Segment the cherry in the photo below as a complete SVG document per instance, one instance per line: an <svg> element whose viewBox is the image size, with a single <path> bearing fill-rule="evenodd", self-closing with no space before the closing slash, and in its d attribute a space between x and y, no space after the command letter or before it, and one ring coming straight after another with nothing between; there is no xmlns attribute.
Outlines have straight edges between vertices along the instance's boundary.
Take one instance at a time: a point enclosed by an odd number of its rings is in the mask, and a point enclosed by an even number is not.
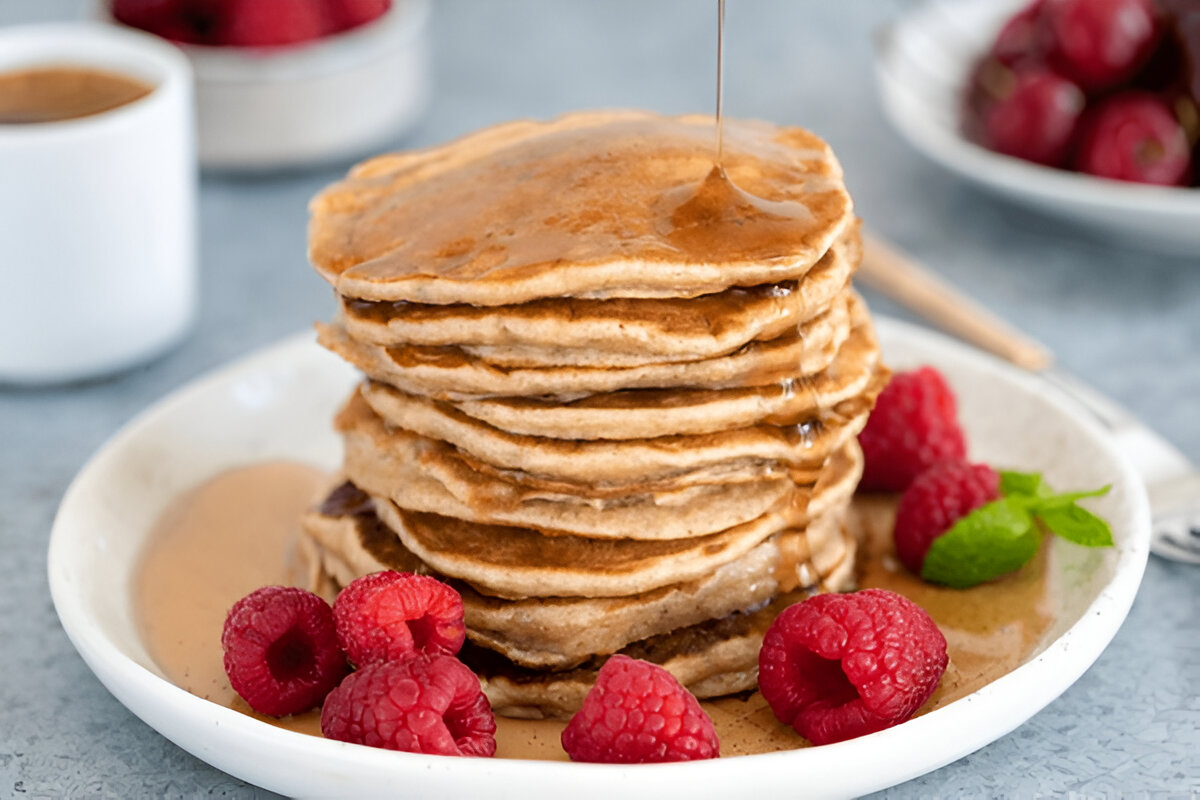
<svg viewBox="0 0 1200 800"><path fill-rule="evenodd" d="M1001 29L992 46L991 55L995 60L1008 67L1040 62L1045 56L1045 44L1046 38L1042 33L1042 19L1045 0L1036 0L1010 18Z"/></svg>
<svg viewBox="0 0 1200 800"><path fill-rule="evenodd" d="M998 152L1049 166L1060 166L1064 161L1085 102L1083 92L1071 81L1045 70L1031 70L1016 74L1014 86L1008 95L998 100L985 112L982 136L986 146Z"/></svg>
<svg viewBox="0 0 1200 800"><path fill-rule="evenodd" d="M1050 48L1050 63L1060 72L1088 91L1097 91L1113 87L1131 78L1152 54L1160 32L1154 8L1149 0L1045 0L1044 17Z"/></svg>
<svg viewBox="0 0 1200 800"><path fill-rule="evenodd" d="M1146 92L1128 91L1103 100L1089 111L1081 125L1075 167L1082 172L1118 180L1173 186L1187 185L1191 175L1191 159L1189 144L1182 127L1167 103L1158 96Z"/></svg>

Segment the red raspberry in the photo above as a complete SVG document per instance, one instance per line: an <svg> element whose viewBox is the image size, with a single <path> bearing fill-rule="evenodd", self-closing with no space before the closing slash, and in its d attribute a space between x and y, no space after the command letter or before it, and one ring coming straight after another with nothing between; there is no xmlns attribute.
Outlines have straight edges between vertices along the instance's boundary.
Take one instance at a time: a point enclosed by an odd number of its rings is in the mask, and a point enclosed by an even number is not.
<svg viewBox="0 0 1200 800"><path fill-rule="evenodd" d="M475 674L453 656L433 655L368 665L351 674L326 698L321 717L322 733L328 738L376 747L428 754L491 757L495 751L495 720L490 704Z"/></svg>
<svg viewBox="0 0 1200 800"><path fill-rule="evenodd" d="M1081 90L1070 81L1046 70L1033 69L1016 73L1014 85L1009 93L996 101L987 109L983 121L983 144L996 152L1048 166L1060 166L1066 158L1079 118L1085 107L1085 99Z"/></svg>
<svg viewBox="0 0 1200 800"><path fill-rule="evenodd" d="M255 711L274 717L302 712L320 704L348 671L346 660L338 646L331 609L323 599L309 592L293 587L268 586L251 593L234 604L226 619L222 636L225 670L233 687Z"/></svg>
<svg viewBox="0 0 1200 800"><path fill-rule="evenodd" d="M561 736L563 748L573 761L611 763L639 763L681 761L714 758L719 755L719 742L712 722L694 697L665 669L657 665L618 654L610 657L601 669L594 685L586 695L583 706L571 719Z"/></svg>
<svg viewBox="0 0 1200 800"><path fill-rule="evenodd" d="M1058 71L1090 92L1108 89L1133 77L1150 56L1160 35L1155 10L1150 0L1047 0L1043 14L1050 44L1050 61Z"/></svg>
<svg viewBox="0 0 1200 800"><path fill-rule="evenodd" d="M767 630L759 656L759 689L778 719L817 745L848 739L885 729L908 719L927 701L936 688L948 662L945 638L926 612L908 599L883 589L867 589L851 594L820 594L785 609Z"/></svg>
<svg viewBox="0 0 1200 800"><path fill-rule="evenodd" d="M333 613L336 624L338 640L350 661L357 666L379 661L397 660L410 657L418 652L455 655L461 648L465 639L464 609L460 595L452 588L429 576L389 571L383 571L356 579L341 591L335 601Z"/></svg>
<svg viewBox="0 0 1200 800"><path fill-rule="evenodd" d="M965 457L966 447L963 433L958 423L955 397L938 371L930 367L923 367L914 371L897 373L879 397L859 440L865 456L865 467L860 489L867 491L900 491L906 488L916 476L933 464L948 460L960 460Z"/></svg>
<svg viewBox="0 0 1200 800"><path fill-rule="evenodd" d="M333 30L321 0L224 0L227 4L224 21L217 33L217 43L238 46L276 46L294 44L317 39Z"/></svg>
<svg viewBox="0 0 1200 800"><path fill-rule="evenodd" d="M991 467L983 464L971 464L964 462L949 462L933 466L916 478L903 495L898 506L894 528L894 538L897 555L903 564L915 574L920 575L926 555L933 541L953 527L956 521L970 512L1000 497L999 487L1000 477Z"/></svg>
<svg viewBox="0 0 1200 800"><path fill-rule="evenodd" d="M391 0L329 0L329 12L336 30L344 30L356 27L372 21L386 13L392 5Z"/></svg>
<svg viewBox="0 0 1200 800"><path fill-rule="evenodd" d="M1130 91L1109 97L1089 111L1083 122L1075 165L1082 172L1118 180L1164 185L1185 185L1190 181L1192 164L1189 144L1183 128L1166 102L1153 94Z"/></svg>

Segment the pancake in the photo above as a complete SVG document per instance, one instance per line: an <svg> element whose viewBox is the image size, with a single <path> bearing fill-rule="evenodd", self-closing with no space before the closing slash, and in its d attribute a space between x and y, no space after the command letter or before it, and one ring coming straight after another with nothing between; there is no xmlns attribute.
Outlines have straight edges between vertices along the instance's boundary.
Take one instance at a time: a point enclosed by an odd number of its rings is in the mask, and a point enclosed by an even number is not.
<svg viewBox="0 0 1200 800"><path fill-rule="evenodd" d="M890 374L881 365L877 341L863 302L855 298L851 304L852 331L828 370L804 380L795 379L772 386L720 390L704 388L665 390L631 390L591 395L571 401L528 397L490 398L454 401L454 407L468 416L513 434L568 439L646 439L666 436L704 434L763 424L787 425L802 424L832 413L848 418L869 411Z"/></svg>
<svg viewBox="0 0 1200 800"><path fill-rule="evenodd" d="M713 119L703 116L668 118L644 112L607 111L570 114L549 122L518 121L499 125L439 147L378 157L354 167L346 179L322 191L310 204L309 259L340 295L353 298L440 304L509 305L549 297L688 297L802 278L852 223L853 211L840 166L828 145L807 131L756 122L727 120L724 129L723 166L735 190L713 169ZM714 210L690 205L687 200L711 185ZM750 196L774 203L771 213L749 201Z"/></svg>
<svg viewBox="0 0 1200 800"><path fill-rule="evenodd" d="M683 539L598 539L524 527L477 522L405 509L354 482L374 498L377 515L415 556L439 573L469 582L487 593L510 598L582 596L610 597L640 593L671 584L693 580L740 557L775 533L807 524L808 520L847 504L861 473L861 452L853 442L832 461L830 472L812 490L796 489L757 518L715 533Z"/></svg>
<svg viewBox="0 0 1200 800"><path fill-rule="evenodd" d="M670 672L697 697L704 698L751 690L756 686L758 655L764 633L772 620L786 607L811 596L812 591L799 589L779 596L764 606L748 613L736 613L634 643L622 649L621 653L658 664ZM503 716L533 718L567 718L579 709L607 655L597 657L574 669L562 671L547 671L524 668L487 649L468 643L460 653L460 659L477 673L495 712Z"/></svg>
<svg viewBox="0 0 1200 800"><path fill-rule="evenodd" d="M827 456L860 431L866 420L866 411L848 419L829 415L807 429L765 425L691 436L674 436L636 440L568 440L510 434L467 416L450 405L406 394L384 384L369 382L360 387L361 396L388 426L402 428L430 438L444 441L475 460L476 470L505 470L504 475L514 481L544 485L536 480L588 483L597 491L626 490L633 484L655 488L709 482L703 472L731 465L763 478L785 468L797 484L811 483L811 472L821 469Z"/></svg>
<svg viewBox="0 0 1200 800"><path fill-rule="evenodd" d="M802 281L732 288L720 293L685 299L612 299L550 298L514 306L493 307L377 302L341 298L344 324L349 335L360 342L389 346L405 344L433 346L460 346L471 354L495 364L503 347L533 358L551 346L559 364L627 366L620 358L632 356L637 364L710 358L730 353L751 341L774 339L826 311L836 295L843 291L862 254L857 224L822 257Z"/></svg>
<svg viewBox="0 0 1200 800"><path fill-rule="evenodd" d="M829 366L851 330L846 300L836 301L829 311L799 328L769 341L751 342L732 354L696 361L653 363L630 367L501 365L489 363L457 347L430 347L410 345L384 347L355 341L342 324L318 325L318 341L377 381L385 382L407 392L444 400L499 396L574 395L631 389L703 386L713 389L765 385L819 373Z"/></svg>
<svg viewBox="0 0 1200 800"><path fill-rule="evenodd" d="M571 493L524 486L477 470L450 445L400 429L389 429L356 394L337 419L345 440L344 469L350 480L369 493L387 497L403 508L474 521L521 525L600 538L673 539L704 535L756 518L797 488L787 476L749 482L688 486L677 489L599 494L586 484L575 485Z"/></svg>
<svg viewBox="0 0 1200 800"><path fill-rule="evenodd" d="M744 358L753 351L752 344L765 348L771 342L801 339L805 352L822 350L822 343L836 339L843 340L848 333L847 290L831 299L825 308L810 317L780 328L779 333L770 337L756 337L737 348L708 357L692 354L680 354L664 357L652 352L616 353L604 350L564 348L551 342L541 345L503 346L459 346L461 352L475 361L493 367L512 370L579 367L584 368L625 369L653 367L666 364L695 365L723 356ZM780 293L779 285L773 285L765 291ZM804 352L798 356L804 363ZM629 301L596 301L601 302L633 302ZM681 303L696 301L676 300Z"/></svg>
<svg viewBox="0 0 1200 800"><path fill-rule="evenodd" d="M439 576L404 547L396 535L378 520L368 496L347 482L333 491L322 506L305 514L302 530L315 546L311 557L321 568L321 578L332 578L334 588L343 586L358 577L385 569L432 574L450 583L462 596L469 639L523 666L554 669L572 668L595 655L611 653L635 641L758 606L776 595L799 587L830 592L847 588L847 583L827 581L854 546L845 533L840 510L829 511L802 530L790 529L773 536L741 557L696 580L625 597L602 598L574 597L505 600L482 594L466 582ZM818 560L824 565L824 574L816 568Z"/></svg>
<svg viewBox="0 0 1200 800"><path fill-rule="evenodd" d="M314 586L330 592L369 571L396 569L434 575L462 595L468 641L461 658L478 673L497 714L564 717L577 709L605 659L616 651L662 664L701 698L754 688L761 635L779 609L814 592L846 590L853 581L856 543L843 521L863 466L857 436L888 377L867 310L849 282L862 257L860 231L839 165L826 143L806 131L756 122L727 122L721 164L714 166L712 119L609 110L500 125L438 147L370 159L311 202L309 259L335 290L342 312L332 324L318 326L319 342L366 374L335 421L345 447L341 485L304 518L300 543Z"/></svg>

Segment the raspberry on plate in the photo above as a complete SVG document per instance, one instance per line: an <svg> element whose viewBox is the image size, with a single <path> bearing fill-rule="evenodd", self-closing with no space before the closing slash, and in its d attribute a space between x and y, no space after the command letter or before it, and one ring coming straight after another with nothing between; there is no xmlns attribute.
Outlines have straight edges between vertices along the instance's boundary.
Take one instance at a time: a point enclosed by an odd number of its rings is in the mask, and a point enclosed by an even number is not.
<svg viewBox="0 0 1200 800"><path fill-rule="evenodd" d="M921 574L926 555L933 541L950 529L958 520L974 510L1000 497L1000 475L988 465L962 462L948 462L933 467L916 478L903 495L897 508L894 530L894 538L897 555L902 563L915 574Z"/></svg>
<svg viewBox="0 0 1200 800"><path fill-rule="evenodd" d="M712 722L693 695L666 670L658 665L619 654L610 657L601 669L596 682L586 696L582 707L572 718L560 737L563 748L573 761L611 763L642 763L680 761L714 758L719 755L719 742Z"/></svg>
<svg viewBox="0 0 1200 800"><path fill-rule="evenodd" d="M331 609L323 599L309 592L293 587L267 586L245 596L232 607L225 621L222 637L225 670L233 687L256 712L272 716L283 716L305 711L318 705L349 670L338 644Z"/></svg>
<svg viewBox="0 0 1200 800"><path fill-rule="evenodd" d="M363 667L349 676L326 697L321 717L321 731L327 738L371 746L424 754L489 757L495 754L495 719L490 705L475 674L452 655L415 656L405 661L380 662Z"/></svg>
<svg viewBox="0 0 1200 800"><path fill-rule="evenodd" d="M926 468L942 461L964 459L966 450L964 435L958 423L955 397L939 372L927 366L913 371L897 373L880 395L864 429L858 437L866 459L860 489L867 491L902 491Z"/></svg>
<svg viewBox="0 0 1200 800"><path fill-rule="evenodd" d="M464 610L460 594L444 583L429 576L391 571L383 571L358 578L343 589L336 598L333 611L338 640L350 661L358 667L375 662L407 658L417 653L455 655L461 648L465 639Z"/></svg>
<svg viewBox="0 0 1200 800"><path fill-rule="evenodd" d="M1074 166L1082 172L1118 180L1163 185L1186 185L1190 182L1192 167L1190 144L1182 126L1168 104L1156 95L1144 92L1129 91L1112 95L1088 111L1082 124Z"/></svg>
<svg viewBox="0 0 1200 800"><path fill-rule="evenodd" d="M867 589L851 594L820 594L784 609L766 632L759 657L759 689L777 717L814 744L825 744L844 740L885 729L908 719L932 696L948 663L945 637L925 611L908 599L883 589Z"/></svg>

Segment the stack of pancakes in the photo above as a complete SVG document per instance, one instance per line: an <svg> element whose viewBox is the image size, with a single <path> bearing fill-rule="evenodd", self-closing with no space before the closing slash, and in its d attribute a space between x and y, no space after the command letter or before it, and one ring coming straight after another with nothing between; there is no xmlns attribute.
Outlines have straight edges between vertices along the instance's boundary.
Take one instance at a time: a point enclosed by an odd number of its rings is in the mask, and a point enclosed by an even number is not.
<svg viewBox="0 0 1200 800"><path fill-rule="evenodd" d="M826 144L806 131L753 123L727 123L722 171L713 169L713 120L606 111L499 126L435 149L373 158L313 200L311 260L340 296L339 319L319 329L321 343L366 373L336 420L345 442L344 473L325 501L305 517L305 545L326 590L382 568L431 573L451 583L463 596L469 641L461 657L479 673L496 711L517 716L564 716L576 709L604 658L617 651L661 663L701 698L753 688L761 633L781 608L811 592L845 590L853 580L854 544L842 521L862 467L856 437L886 377L865 307L849 286L860 255L858 228L838 164Z"/></svg>

